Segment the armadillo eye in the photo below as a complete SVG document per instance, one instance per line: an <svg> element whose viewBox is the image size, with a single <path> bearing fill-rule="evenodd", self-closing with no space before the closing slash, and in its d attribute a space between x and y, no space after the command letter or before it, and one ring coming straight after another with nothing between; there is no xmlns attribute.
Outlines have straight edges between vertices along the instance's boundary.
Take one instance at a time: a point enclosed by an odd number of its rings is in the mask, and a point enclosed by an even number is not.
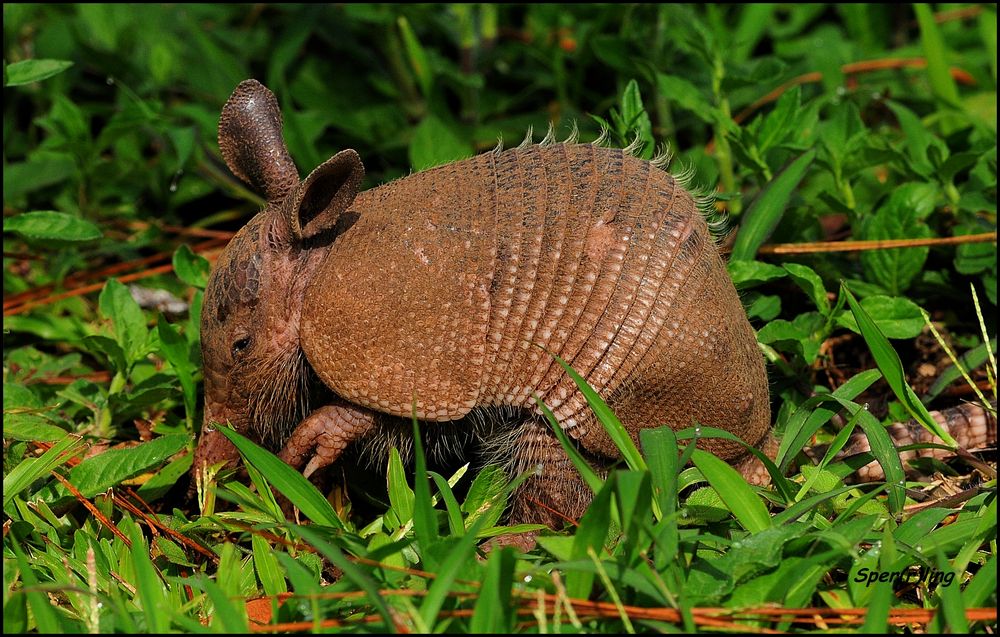
<svg viewBox="0 0 1000 637"><path fill-rule="evenodd" d="M243 337L234 342L232 346L232 353L234 358L238 357L241 353L245 351L250 344L250 337Z"/></svg>

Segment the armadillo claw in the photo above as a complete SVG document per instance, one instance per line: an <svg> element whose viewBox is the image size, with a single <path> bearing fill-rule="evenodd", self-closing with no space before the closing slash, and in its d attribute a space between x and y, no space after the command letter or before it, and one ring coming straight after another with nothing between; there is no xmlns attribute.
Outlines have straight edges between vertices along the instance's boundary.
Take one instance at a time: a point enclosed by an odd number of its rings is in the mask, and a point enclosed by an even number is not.
<svg viewBox="0 0 1000 637"><path fill-rule="evenodd" d="M330 465L337 460L350 443L368 433L374 425L375 413L360 406L345 404L322 406L307 416L297 427L278 456L296 470L305 466L303 473L307 478L315 472Z"/></svg>

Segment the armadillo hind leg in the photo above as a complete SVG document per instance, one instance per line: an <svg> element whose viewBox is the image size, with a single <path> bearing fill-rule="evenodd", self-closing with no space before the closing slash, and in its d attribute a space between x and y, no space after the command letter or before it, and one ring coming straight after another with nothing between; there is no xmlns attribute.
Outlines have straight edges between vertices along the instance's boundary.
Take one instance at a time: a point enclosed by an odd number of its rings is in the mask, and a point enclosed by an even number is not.
<svg viewBox="0 0 1000 637"><path fill-rule="evenodd" d="M349 444L370 432L375 422L375 412L365 408L345 403L320 407L307 416L297 427L278 456L289 465L300 470L305 465L303 473L307 478L317 470L327 467L338 459Z"/></svg>
<svg viewBox="0 0 1000 637"><path fill-rule="evenodd" d="M521 427L511 449L510 466L510 476L515 477L526 471L533 473L513 495L508 523L512 525L530 523L544 524L550 527L556 527L567 521L578 520L583 514L593 495L584 483L555 436L539 416L530 416Z"/></svg>

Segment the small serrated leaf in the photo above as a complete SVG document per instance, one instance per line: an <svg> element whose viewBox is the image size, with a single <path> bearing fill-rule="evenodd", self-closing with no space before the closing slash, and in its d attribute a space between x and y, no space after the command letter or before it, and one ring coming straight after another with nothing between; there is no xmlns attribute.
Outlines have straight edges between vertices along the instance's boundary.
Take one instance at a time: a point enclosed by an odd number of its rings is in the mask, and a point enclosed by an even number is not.
<svg viewBox="0 0 1000 637"><path fill-rule="evenodd" d="M37 242L53 242L56 247L62 244L72 244L99 240L103 235L99 228L91 222L79 217L56 211L44 210L28 212L5 219L3 226L4 232L11 232L19 235L28 241Z"/></svg>
<svg viewBox="0 0 1000 637"><path fill-rule="evenodd" d="M184 243L174 252L172 260L174 270L181 281L199 289L205 289L211 268L207 259L193 252L189 246Z"/></svg>
<svg viewBox="0 0 1000 637"><path fill-rule="evenodd" d="M72 61L53 59L30 59L13 63L5 67L5 86L10 87L23 85L44 80L63 72L74 64Z"/></svg>

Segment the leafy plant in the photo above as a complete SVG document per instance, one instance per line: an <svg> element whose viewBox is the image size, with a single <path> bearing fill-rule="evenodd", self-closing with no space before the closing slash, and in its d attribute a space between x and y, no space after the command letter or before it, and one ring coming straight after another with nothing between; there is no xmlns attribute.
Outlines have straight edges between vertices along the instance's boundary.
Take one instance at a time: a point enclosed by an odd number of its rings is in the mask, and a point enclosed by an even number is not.
<svg viewBox="0 0 1000 637"><path fill-rule="evenodd" d="M927 411L957 403L963 373L989 403L996 400L996 6L898 5L278 5L4 4L4 632L247 632L258 621L286 630L477 632L817 629L818 617L834 630L851 622L882 633L909 622L934 630L996 630L996 469L969 480L957 464L932 463L953 498L907 479L883 425L911 414L935 430ZM707 215L729 217L719 243L769 362L778 454L762 460L772 486L750 487L731 467L694 446L698 439L729 434L709 428L647 430L633 441L594 392L587 397L626 461L610 471L592 467L567 439L566 448L595 498L584 517L560 531L505 526L502 511L526 476L471 465L429 470L418 445L413 468L391 452L369 493L319 490L268 452L228 431L245 457L249 486L226 471L204 477L199 498L189 498L191 453L201 419L199 315L211 259L263 201L222 168L215 140L219 110L234 86L246 77L260 78L280 99L290 153L304 172L343 148L356 148L365 160L367 186L523 139L531 129L590 142L601 135L644 158L675 156L670 170L697 194ZM851 485L847 477L874 460L889 478L880 485ZM837 453L860 430L873 450L844 460ZM537 546L526 554L504 544L537 532ZM801 451L813 441L830 445L813 461ZM910 578L907 587L877 581L884 572ZM287 522L291 502L311 523Z"/></svg>

